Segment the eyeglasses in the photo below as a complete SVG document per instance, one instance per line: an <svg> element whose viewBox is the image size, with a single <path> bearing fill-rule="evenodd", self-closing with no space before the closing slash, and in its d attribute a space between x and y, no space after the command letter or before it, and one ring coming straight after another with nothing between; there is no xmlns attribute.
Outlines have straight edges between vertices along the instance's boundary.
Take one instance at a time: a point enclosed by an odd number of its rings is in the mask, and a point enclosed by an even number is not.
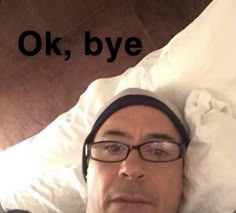
<svg viewBox="0 0 236 213"><path fill-rule="evenodd" d="M136 149L143 160L151 162L167 162L174 161L184 156L185 150L185 144L181 143L171 142L163 140L165 141L154 141L148 142L135 146L129 145L124 143L113 141L101 141L90 144L89 148L89 157L92 159L103 162L119 162L125 160L128 156L132 149Z"/></svg>

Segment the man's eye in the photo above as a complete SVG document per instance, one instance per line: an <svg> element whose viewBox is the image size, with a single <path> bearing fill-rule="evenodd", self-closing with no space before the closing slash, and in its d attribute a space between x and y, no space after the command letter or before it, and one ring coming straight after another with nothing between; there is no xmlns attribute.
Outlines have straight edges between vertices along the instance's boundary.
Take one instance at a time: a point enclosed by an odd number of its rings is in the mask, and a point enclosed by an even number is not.
<svg viewBox="0 0 236 213"><path fill-rule="evenodd" d="M165 151L160 149L156 149L152 151L152 155L153 154L157 156L163 157L168 155L169 154Z"/></svg>
<svg viewBox="0 0 236 213"><path fill-rule="evenodd" d="M121 151L121 146L119 145L108 145L104 147L104 151L105 150L109 152L116 153Z"/></svg>

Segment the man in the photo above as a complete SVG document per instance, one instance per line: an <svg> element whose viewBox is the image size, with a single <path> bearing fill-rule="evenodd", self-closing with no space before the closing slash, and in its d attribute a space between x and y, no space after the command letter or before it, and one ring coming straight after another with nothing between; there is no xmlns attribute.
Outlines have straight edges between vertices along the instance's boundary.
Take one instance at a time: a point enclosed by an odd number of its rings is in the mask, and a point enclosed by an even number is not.
<svg viewBox="0 0 236 213"><path fill-rule="evenodd" d="M129 89L124 91L114 98L103 110L95 122L91 131L84 143L83 156L83 171L85 179L87 182L87 190L88 196L86 213L129 213L133 212L144 213L177 213L181 198L183 183L183 175L184 157L185 149L189 141L182 119L176 108L172 105L163 99L150 92L139 89Z"/></svg>

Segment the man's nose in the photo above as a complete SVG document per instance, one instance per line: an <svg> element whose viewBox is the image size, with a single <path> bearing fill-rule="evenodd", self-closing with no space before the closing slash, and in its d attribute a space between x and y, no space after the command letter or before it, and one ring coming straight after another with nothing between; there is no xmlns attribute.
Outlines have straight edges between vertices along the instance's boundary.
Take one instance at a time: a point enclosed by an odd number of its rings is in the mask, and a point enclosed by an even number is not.
<svg viewBox="0 0 236 213"><path fill-rule="evenodd" d="M121 164L119 174L122 178L133 179L143 179L146 177L147 173L146 174L145 164L144 160L141 158L137 150L131 150L128 156Z"/></svg>

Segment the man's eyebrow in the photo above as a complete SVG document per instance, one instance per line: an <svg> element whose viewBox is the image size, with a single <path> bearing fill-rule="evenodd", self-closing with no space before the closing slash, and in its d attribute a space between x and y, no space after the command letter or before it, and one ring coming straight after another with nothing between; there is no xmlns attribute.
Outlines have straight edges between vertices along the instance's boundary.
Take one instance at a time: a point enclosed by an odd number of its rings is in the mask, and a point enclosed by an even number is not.
<svg viewBox="0 0 236 213"><path fill-rule="evenodd" d="M164 133L150 133L145 136L145 140L161 139L163 140L172 141L176 141L176 139L168 134Z"/></svg>
<svg viewBox="0 0 236 213"><path fill-rule="evenodd" d="M171 141L175 141L176 139L168 134L164 133L150 133L144 136L144 141L159 139L164 140ZM118 130L109 130L105 131L102 135L102 137L116 136L121 137L131 138L132 136L130 135L126 132Z"/></svg>
<svg viewBox="0 0 236 213"><path fill-rule="evenodd" d="M131 137L128 133L118 130L109 130L105 131L102 135L104 137L113 136L117 136L129 138Z"/></svg>

